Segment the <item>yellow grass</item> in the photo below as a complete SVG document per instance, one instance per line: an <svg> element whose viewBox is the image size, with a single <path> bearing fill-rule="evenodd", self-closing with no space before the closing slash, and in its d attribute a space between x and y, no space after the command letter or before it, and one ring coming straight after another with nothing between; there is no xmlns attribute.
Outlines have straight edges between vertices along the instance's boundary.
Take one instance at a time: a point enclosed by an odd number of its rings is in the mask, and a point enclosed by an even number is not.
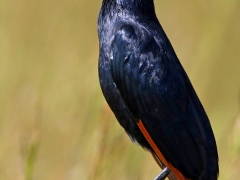
<svg viewBox="0 0 240 180"><path fill-rule="evenodd" d="M96 25L98 12L101 4L100 0L2 0L0 4L0 180L106 180L110 179L121 180L152 180L160 171L150 154L132 143L117 122L108 107L103 97L99 86L97 69L98 53L98 43ZM210 118L215 133L219 151L220 161L220 180L240 179L240 109L239 105L240 99L240 25L239 21L240 13L240 2L235 0L223 1L176 1L156 0L156 9L158 16L193 84Z"/></svg>

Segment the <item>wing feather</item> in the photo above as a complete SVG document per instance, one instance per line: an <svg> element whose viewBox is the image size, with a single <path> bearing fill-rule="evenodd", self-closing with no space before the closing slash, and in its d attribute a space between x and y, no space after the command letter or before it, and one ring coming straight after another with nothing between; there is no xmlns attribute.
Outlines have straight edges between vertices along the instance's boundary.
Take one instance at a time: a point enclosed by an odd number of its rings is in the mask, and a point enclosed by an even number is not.
<svg viewBox="0 0 240 180"><path fill-rule="evenodd" d="M130 109L134 116L141 120L156 144L162 152L168 161L185 174L195 177L200 177L203 173L206 167L207 158L205 144L206 146L206 137L202 122L208 122L208 118L203 120L197 109L202 107L198 98L193 98L192 93L195 93L189 80L178 60L170 60L168 50L163 50L161 44L156 42L154 36L146 30L128 25L123 25L120 29L114 39L112 45L112 51L113 57L111 65L113 79L127 107ZM141 40L144 35L145 42Z"/></svg>

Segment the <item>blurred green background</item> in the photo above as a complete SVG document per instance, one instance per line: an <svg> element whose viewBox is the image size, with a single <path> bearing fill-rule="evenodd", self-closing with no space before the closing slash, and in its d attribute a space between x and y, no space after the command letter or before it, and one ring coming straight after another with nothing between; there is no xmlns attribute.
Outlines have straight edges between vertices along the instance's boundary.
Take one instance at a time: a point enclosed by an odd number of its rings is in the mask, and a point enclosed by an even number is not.
<svg viewBox="0 0 240 180"><path fill-rule="evenodd" d="M97 17L101 4L101 0L1 0L0 5L0 180L7 180L106 180L110 179L121 180L152 180L160 171L150 154L138 146L132 144L122 128L118 124L104 99L99 86L97 68L98 58ZM155 0L155 6L159 19L173 45L199 96L210 118L217 141L220 159L220 180L240 179L240 48L240 0L216 1L203 0L199 1Z"/></svg>

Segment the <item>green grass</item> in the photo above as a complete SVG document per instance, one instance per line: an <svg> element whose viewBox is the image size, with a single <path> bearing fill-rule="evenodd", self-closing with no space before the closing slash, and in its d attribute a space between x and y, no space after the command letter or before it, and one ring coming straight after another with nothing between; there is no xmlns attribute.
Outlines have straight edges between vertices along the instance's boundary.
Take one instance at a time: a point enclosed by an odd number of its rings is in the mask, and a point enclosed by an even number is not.
<svg viewBox="0 0 240 180"><path fill-rule="evenodd" d="M94 0L54 0L50 1L44 0L39 1L33 0L2 0L0 4L0 163L0 179L13 180L79 180L107 179L123 180L131 179L144 180L153 179L160 171L150 154L138 146L132 144L122 128L118 124L103 97L99 86L97 69L98 53L98 43L96 25L97 17L101 2ZM239 179L240 157L240 69L240 53L239 49L240 35L239 11L240 5L239 1L210 1L205 0L193 2L185 1L170 1L156 0L156 10L159 18L194 86L210 118L217 141L220 160L220 180Z"/></svg>

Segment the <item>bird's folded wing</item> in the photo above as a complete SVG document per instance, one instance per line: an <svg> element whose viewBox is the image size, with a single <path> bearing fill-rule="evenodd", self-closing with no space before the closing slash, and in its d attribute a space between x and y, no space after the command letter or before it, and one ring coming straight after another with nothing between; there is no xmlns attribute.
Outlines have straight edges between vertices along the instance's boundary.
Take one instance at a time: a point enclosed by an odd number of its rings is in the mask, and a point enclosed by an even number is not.
<svg viewBox="0 0 240 180"><path fill-rule="evenodd" d="M113 80L121 94L125 103L134 115L141 120L153 140L163 154L166 159L178 169L185 174L198 177L203 173L206 165L206 155L205 148L206 136L203 128L201 116L197 108L202 108L200 101L196 97L195 92L186 74L177 58L167 46L156 41L154 36L146 30L139 27L134 27L130 25L123 25L119 30L112 43L111 72Z"/></svg>

